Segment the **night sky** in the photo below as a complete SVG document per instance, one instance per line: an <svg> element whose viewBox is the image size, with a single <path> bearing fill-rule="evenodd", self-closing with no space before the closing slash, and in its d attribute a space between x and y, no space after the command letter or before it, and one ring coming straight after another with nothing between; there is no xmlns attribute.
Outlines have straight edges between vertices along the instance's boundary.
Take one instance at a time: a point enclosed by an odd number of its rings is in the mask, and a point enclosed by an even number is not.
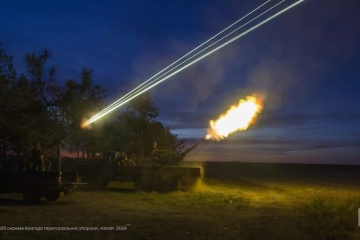
<svg viewBox="0 0 360 240"><path fill-rule="evenodd" d="M356 0L307 0L298 6L154 88L149 93L160 110L160 119L175 133L191 142L204 137L209 119L215 119L231 105L247 95L258 92L266 93L263 111L252 126L246 131L238 132L221 142L206 142L188 155L187 160L317 163L360 164L360 26L360 2ZM82 67L93 69L95 81L109 90L108 103L120 97L145 80L259 5L266 0L233 0L215 1L203 0L161 1L157 0L121 1L0 1L0 41L4 49L14 57L15 67L20 71L25 71L23 56L29 52L39 52L47 47L55 55L50 63L58 68L59 79L79 78Z"/></svg>

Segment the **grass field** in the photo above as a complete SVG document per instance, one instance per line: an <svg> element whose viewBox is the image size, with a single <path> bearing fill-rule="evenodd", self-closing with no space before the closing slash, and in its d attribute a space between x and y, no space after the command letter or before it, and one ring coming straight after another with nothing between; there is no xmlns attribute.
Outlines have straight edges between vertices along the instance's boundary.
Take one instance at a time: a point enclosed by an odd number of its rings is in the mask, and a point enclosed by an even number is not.
<svg viewBox="0 0 360 240"><path fill-rule="evenodd" d="M360 207L360 167L354 166L309 165L289 164L211 163L206 163L205 168L205 178L189 192L179 191L168 193L122 191L116 188L96 189L90 187L81 189L68 196L64 196L57 202L42 202L36 205L25 205L16 194L0 195L0 239L145 239L291 239L360 239L360 231L358 225L358 207ZM76 229L60 229L59 227L76 227ZM45 229L45 227L56 227L52 229ZM32 229L28 227L36 227L39 229Z"/></svg>

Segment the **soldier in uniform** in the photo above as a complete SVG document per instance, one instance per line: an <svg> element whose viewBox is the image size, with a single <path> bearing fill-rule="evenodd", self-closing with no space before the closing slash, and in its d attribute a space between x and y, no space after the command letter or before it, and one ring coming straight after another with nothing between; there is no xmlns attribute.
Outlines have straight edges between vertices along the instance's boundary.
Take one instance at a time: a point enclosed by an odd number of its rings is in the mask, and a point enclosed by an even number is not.
<svg viewBox="0 0 360 240"><path fill-rule="evenodd" d="M44 169L42 170L49 171L50 171L51 167L51 163L52 165L50 158L50 156L47 156L44 161Z"/></svg>
<svg viewBox="0 0 360 240"><path fill-rule="evenodd" d="M40 147L40 144L37 143L33 148L31 152L30 162L32 166L31 169L31 170L38 171L43 171L44 169L44 163L42 151Z"/></svg>

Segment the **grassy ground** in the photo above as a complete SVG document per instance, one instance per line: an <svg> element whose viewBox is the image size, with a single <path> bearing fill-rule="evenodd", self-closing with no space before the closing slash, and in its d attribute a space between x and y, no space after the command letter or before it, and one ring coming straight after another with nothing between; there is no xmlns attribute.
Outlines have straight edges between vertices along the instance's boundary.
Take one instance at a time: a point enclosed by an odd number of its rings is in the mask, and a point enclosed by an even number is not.
<svg viewBox="0 0 360 240"><path fill-rule="evenodd" d="M24 205L17 194L0 195L0 239L7 239L132 239L321 239L360 239L360 231L357 225L357 209L360 205L360 189L358 185L360 178L360 169L355 167L310 165L299 165L211 163L205 166L206 171L204 181L199 182L191 192L151 193L123 191L113 188L101 190L88 187L63 197L57 202L42 202L36 205ZM25 229L25 226L40 227L77 227L77 230L65 230ZM25 230L12 230L8 227L23 227ZM9 230L2 230L1 226L6 226ZM84 229L92 227L99 230Z"/></svg>

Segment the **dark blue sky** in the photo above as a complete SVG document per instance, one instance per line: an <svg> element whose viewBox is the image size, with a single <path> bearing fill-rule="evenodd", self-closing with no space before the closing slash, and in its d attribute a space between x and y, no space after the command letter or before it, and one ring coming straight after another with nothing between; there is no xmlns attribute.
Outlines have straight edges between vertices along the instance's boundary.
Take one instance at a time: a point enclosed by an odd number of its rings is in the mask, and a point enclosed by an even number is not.
<svg viewBox="0 0 360 240"><path fill-rule="evenodd" d="M255 161L279 162L340 163L360 163L360 85L359 81L360 57L359 0L307 0L300 5L179 74L149 92L160 109L160 117L180 138L203 138L209 119L216 118L238 99L254 92L265 92L267 96L263 110L255 124L246 131L237 133L220 143L205 143L189 155L188 160ZM14 56L16 68L24 71L23 57L26 52L39 52L46 47L55 53L51 63L57 67L60 79L79 77L81 69L86 66L94 71L95 81L109 89L108 103L126 93L134 87L233 22L263 2L258 0L191 1L187 0L175 1L19 1L0 1L0 41L8 53Z"/></svg>

